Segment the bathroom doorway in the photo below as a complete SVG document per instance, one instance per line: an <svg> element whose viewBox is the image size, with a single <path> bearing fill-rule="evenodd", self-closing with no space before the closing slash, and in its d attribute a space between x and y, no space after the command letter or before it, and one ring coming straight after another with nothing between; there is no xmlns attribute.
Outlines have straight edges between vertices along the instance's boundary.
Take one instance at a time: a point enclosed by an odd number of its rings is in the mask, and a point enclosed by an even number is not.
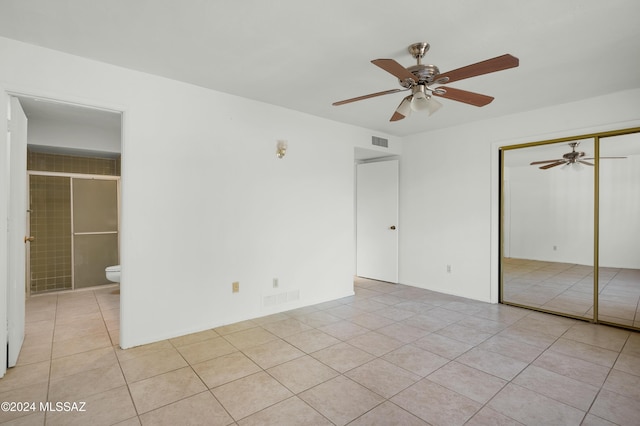
<svg viewBox="0 0 640 426"><path fill-rule="evenodd" d="M29 202L27 218L31 240L27 252L27 295L34 295L54 291L73 290L110 284L105 275L104 267L119 264L119 210L121 139L121 112L27 96L18 96L28 118L27 163Z"/></svg>

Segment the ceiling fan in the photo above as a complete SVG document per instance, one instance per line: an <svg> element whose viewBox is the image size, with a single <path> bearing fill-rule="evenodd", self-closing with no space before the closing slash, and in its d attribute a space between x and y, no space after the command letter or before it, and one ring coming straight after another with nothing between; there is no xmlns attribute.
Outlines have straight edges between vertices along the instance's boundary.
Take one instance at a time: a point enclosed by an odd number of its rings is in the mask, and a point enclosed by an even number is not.
<svg viewBox="0 0 640 426"><path fill-rule="evenodd" d="M563 155L564 158L531 162L530 165L545 164L539 168L544 170L561 165L584 164L590 166L594 166L594 164L584 160L594 160L594 157L585 158L585 152L575 151L580 142L570 142L569 145L572 149L572 151ZM598 157L601 159L623 159L627 157Z"/></svg>
<svg viewBox="0 0 640 426"><path fill-rule="evenodd" d="M335 102L331 105L337 106L374 97L410 90L412 94L404 98L390 119L391 122L401 120L410 115L411 111L426 111L430 115L439 109L442 105L431 96L436 96L480 107L488 104L493 101L494 97L449 87L440 87L432 88L431 85L440 85L476 76L516 67L519 65L519 59L509 54L504 55L476 63L441 74L437 66L421 64L423 57L431 46L425 42L415 43L408 47L409 53L417 60L417 64L406 68L401 65L393 59L377 59L370 62L400 79L399 83L403 88L393 89Z"/></svg>

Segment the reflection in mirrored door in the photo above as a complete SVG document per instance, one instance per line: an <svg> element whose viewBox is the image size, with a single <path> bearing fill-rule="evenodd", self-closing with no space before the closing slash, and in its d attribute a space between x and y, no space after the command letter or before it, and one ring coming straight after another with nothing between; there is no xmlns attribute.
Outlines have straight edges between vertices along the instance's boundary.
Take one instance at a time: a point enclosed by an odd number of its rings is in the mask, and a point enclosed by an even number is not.
<svg viewBox="0 0 640 426"><path fill-rule="evenodd" d="M599 291L598 316L599 321L636 328L640 327L640 312L638 307L640 303L640 133L627 134L600 138L599 187L599 231L598 235Z"/></svg>
<svg viewBox="0 0 640 426"><path fill-rule="evenodd" d="M594 293L593 259L594 255L594 140L586 139L511 147L502 151L502 186L501 190L502 216L501 238L502 264L501 302L518 305L585 319L593 319Z"/></svg>

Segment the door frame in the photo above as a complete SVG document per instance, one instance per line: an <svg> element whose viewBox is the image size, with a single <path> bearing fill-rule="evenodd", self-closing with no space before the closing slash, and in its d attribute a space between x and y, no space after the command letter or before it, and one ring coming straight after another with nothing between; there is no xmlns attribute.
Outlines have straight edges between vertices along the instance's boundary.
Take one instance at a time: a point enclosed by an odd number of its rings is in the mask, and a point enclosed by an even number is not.
<svg viewBox="0 0 640 426"><path fill-rule="evenodd" d="M108 103L103 100L89 99L73 95L48 92L31 88L17 87L9 85L3 86L0 92L0 114L3 118L0 122L0 145L5 145L0 148L6 151L8 147L7 140L7 105L11 96L33 98L51 102L73 105L85 108L101 110L119 113L121 117L120 149L121 155L121 178L124 170L126 140L129 133L128 124L129 109L121 104ZM0 252L0 270L6 270L7 262L7 233L6 225L9 206L8 201L8 170L5 170L5 164L0 161L0 198L4 202L0 202ZM5 347L7 342L7 285L6 276L0 279L0 347ZM0 356L0 379L6 372L6 350L0 350L5 355ZM120 305L124 305L126 298L126 291L122 291L120 299ZM120 322L120 330L127 328L126 324L121 315ZM121 195L123 187L121 179L119 187ZM122 230L122 215L118 220ZM27 169L26 163L24 171L26 176ZM120 256L123 252L119 247ZM120 239L123 237L120 231Z"/></svg>

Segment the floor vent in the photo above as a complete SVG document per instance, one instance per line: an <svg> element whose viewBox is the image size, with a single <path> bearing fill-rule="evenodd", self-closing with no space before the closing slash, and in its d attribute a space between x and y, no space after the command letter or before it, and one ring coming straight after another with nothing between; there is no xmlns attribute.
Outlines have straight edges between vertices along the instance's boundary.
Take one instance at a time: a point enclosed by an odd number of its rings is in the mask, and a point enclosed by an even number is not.
<svg viewBox="0 0 640 426"><path fill-rule="evenodd" d="M383 147L388 148L388 140L386 139L374 136L372 136L372 143L373 145Z"/></svg>
<svg viewBox="0 0 640 426"><path fill-rule="evenodd" d="M265 296L263 298L263 307L269 307L289 302L296 301L300 299L300 290L294 290L286 292Z"/></svg>

